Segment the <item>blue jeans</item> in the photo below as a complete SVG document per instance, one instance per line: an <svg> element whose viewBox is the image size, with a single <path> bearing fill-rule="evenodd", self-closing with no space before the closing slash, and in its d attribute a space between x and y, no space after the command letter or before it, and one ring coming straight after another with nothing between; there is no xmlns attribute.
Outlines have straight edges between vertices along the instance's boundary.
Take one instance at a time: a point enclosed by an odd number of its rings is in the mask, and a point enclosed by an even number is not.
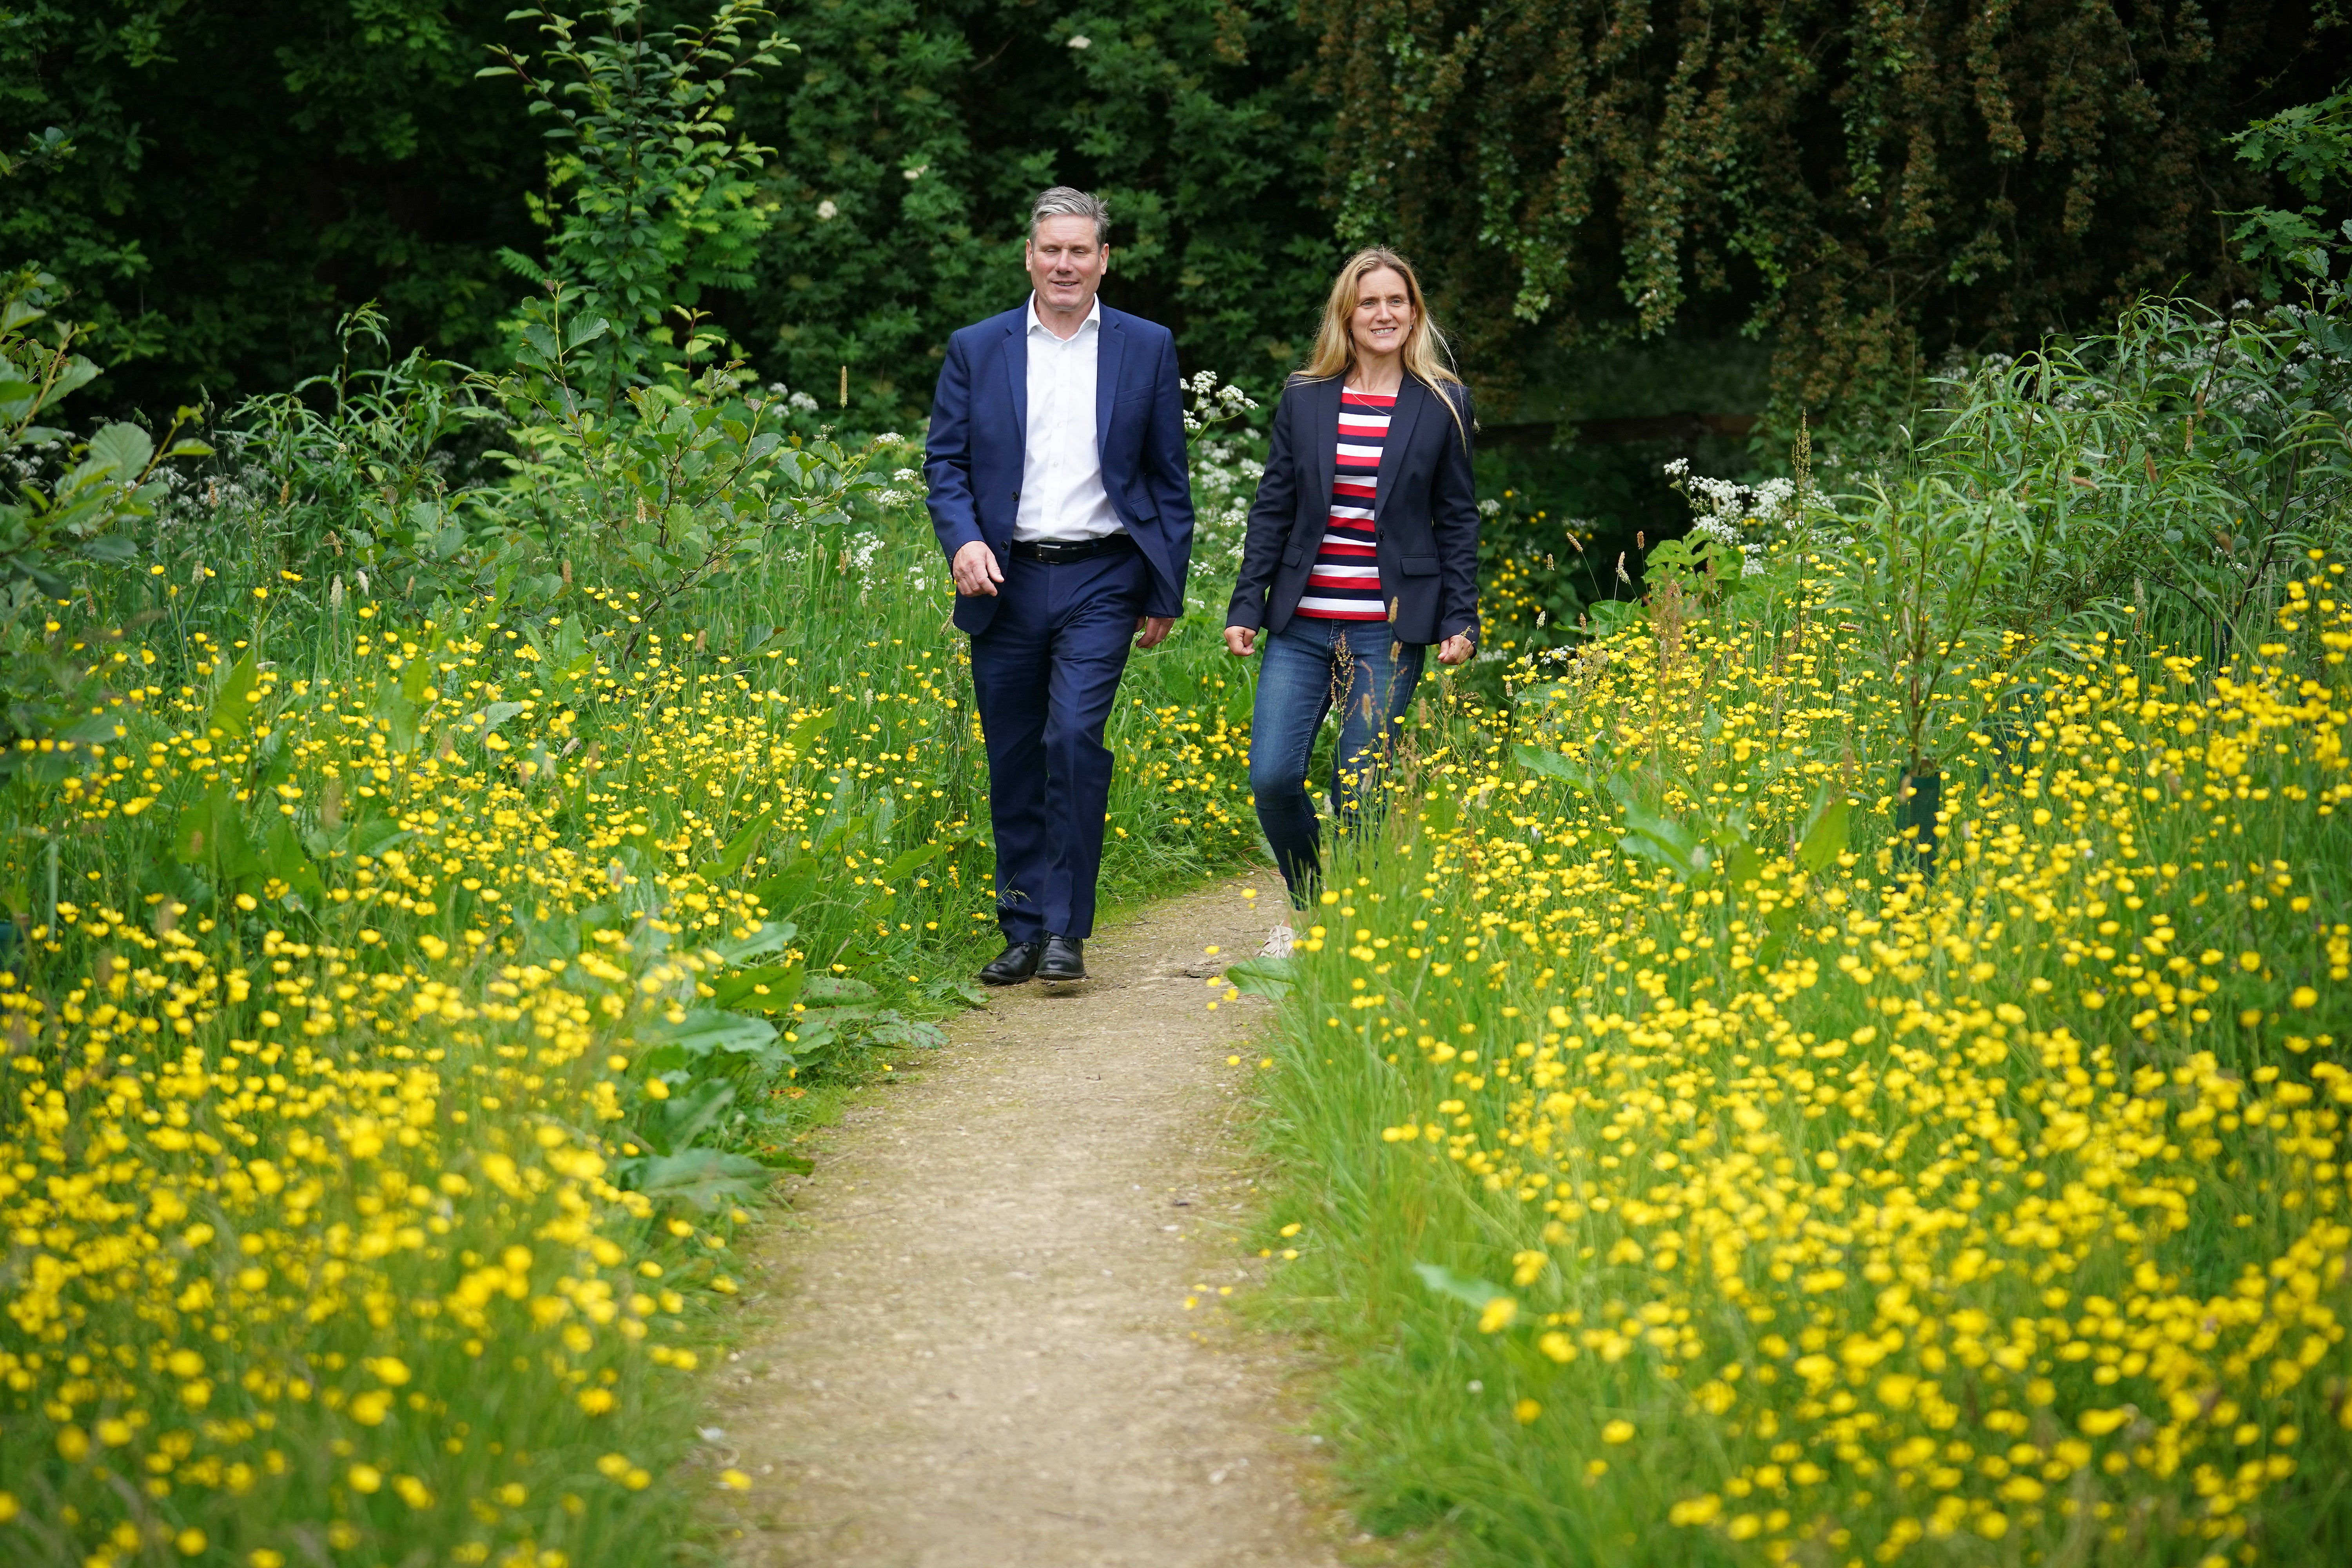
<svg viewBox="0 0 2352 1568"><path fill-rule="evenodd" d="M1305 775L1322 721L1336 705L1341 716L1331 783L1332 809L1344 829L1356 825L1362 803L1374 797L1379 770L1423 671L1425 646L1395 644L1390 625L1294 616L1282 631L1266 638L1255 703L1249 764L1257 816L1295 906L1304 909L1320 879L1319 824Z"/></svg>

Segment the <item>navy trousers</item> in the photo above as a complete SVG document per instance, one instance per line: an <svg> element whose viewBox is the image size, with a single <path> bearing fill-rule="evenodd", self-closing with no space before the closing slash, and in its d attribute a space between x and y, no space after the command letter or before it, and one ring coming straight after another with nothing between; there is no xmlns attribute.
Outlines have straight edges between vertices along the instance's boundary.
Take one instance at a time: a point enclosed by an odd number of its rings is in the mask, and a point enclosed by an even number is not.
<svg viewBox="0 0 2352 1568"><path fill-rule="evenodd" d="M1009 942L1034 942L1049 933L1082 940L1091 935L1113 757L1104 742L1106 726L1145 600L1149 569L1139 552L1129 551L1076 563L1050 564L1013 557L998 589L1001 602L989 626L971 639L972 673L990 768L991 813L996 845L995 882L1000 926Z"/></svg>

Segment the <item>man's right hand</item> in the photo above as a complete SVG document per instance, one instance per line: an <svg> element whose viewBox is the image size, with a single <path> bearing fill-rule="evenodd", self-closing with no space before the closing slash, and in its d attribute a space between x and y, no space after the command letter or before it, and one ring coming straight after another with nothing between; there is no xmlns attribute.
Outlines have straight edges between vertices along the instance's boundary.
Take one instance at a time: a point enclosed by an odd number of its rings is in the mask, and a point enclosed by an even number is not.
<svg viewBox="0 0 2352 1568"><path fill-rule="evenodd" d="M1256 628L1229 625L1223 631L1224 641L1230 654L1238 657L1248 657L1254 654Z"/></svg>
<svg viewBox="0 0 2352 1568"><path fill-rule="evenodd" d="M996 596L996 584L1003 581L1003 574L994 553L984 542L975 541L967 543L957 552L951 563L951 574L958 595L963 596Z"/></svg>

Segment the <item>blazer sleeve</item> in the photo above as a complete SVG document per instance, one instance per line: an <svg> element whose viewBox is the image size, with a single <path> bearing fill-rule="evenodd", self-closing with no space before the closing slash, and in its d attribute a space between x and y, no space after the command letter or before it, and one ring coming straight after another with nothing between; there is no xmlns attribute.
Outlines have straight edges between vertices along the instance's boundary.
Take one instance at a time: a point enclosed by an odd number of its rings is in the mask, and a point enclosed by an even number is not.
<svg viewBox="0 0 2352 1568"><path fill-rule="evenodd" d="M965 335L960 332L950 339L937 386L926 445L927 506L942 549L950 561L965 544L984 540L976 510L971 468L971 377Z"/></svg>
<svg viewBox="0 0 2352 1568"><path fill-rule="evenodd" d="M1460 387L1448 389L1461 421L1457 433L1450 417L1440 424L1446 437L1432 486L1432 521L1440 565L1438 635L1440 641L1458 634L1478 640L1478 559L1481 520L1477 506L1473 468L1473 432L1475 428L1468 389Z"/></svg>
<svg viewBox="0 0 2352 1568"><path fill-rule="evenodd" d="M1291 434L1292 388L1286 386L1272 420L1268 454L1247 521L1243 558L1226 616L1226 625L1255 629L1265 624L1265 602L1293 523L1299 482Z"/></svg>
<svg viewBox="0 0 2352 1568"><path fill-rule="evenodd" d="M1172 333L1161 332L1159 358L1153 371L1154 389L1151 416L1145 435L1144 464L1147 482L1152 493L1174 580L1163 583L1155 574L1146 600L1146 615L1173 618L1181 616L1195 520L1189 467L1189 449L1183 423L1182 389Z"/></svg>

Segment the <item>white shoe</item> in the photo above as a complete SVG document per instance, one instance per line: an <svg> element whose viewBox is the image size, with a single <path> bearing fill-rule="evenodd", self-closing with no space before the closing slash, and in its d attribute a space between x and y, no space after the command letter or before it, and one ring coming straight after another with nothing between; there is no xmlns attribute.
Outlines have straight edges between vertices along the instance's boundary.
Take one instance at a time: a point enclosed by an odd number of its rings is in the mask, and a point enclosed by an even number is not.
<svg viewBox="0 0 2352 1568"><path fill-rule="evenodd" d="M1261 952L1260 958L1286 959L1291 956L1295 941L1294 932L1288 925L1273 928Z"/></svg>

